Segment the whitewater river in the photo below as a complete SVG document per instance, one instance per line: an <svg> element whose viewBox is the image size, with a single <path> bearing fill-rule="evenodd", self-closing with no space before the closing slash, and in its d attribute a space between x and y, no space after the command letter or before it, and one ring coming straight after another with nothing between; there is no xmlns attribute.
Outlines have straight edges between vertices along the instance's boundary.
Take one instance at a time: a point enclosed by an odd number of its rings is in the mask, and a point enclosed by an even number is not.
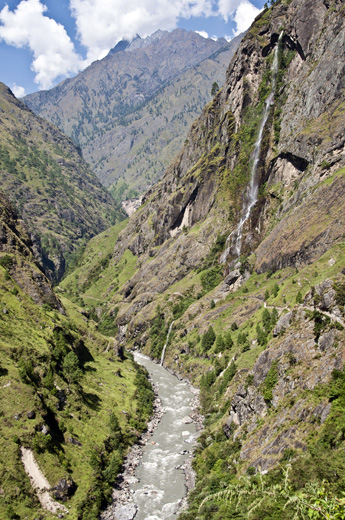
<svg viewBox="0 0 345 520"><path fill-rule="evenodd" d="M135 354L135 360L147 368L153 381L157 386L159 397L162 402L165 412L161 421L144 449L142 461L136 470L135 476L139 479L139 483L130 485L133 495L133 501L138 508L135 520L175 520L182 499L186 496L186 484L185 475L180 466L186 463L197 437L196 426L193 422L188 423L188 416L193 413L192 400L195 396L190 386L185 382L179 380L160 365L155 364L148 358L140 354Z"/></svg>

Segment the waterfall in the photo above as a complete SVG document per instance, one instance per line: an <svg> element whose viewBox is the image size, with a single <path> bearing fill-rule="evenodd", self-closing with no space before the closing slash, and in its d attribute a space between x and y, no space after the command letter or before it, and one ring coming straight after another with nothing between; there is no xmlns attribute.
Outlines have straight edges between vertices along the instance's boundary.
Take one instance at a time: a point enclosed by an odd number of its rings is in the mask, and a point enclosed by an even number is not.
<svg viewBox="0 0 345 520"><path fill-rule="evenodd" d="M174 321L172 321L169 327L169 328L166 339L162 352L161 357L160 365L163 366L165 355L166 348L168 343L170 334L174 323Z"/></svg>
<svg viewBox="0 0 345 520"><path fill-rule="evenodd" d="M278 55L279 45L284 32L281 33L274 51L274 57L271 70L272 70L272 77L271 92L266 101L257 139L254 148L252 155L252 164L249 185L247 189L246 199L243 206L242 211L241 218L236 230L229 235L226 242L226 248L220 259L221 262L225 262L232 249L237 258L240 256L242 241L242 237L243 227L245 223L249 218L253 207L257 201L258 191L259 185L257 177L257 171L259 163L262 140L264 129L269 115L270 109L274 101L274 95L276 83L276 79L278 70Z"/></svg>

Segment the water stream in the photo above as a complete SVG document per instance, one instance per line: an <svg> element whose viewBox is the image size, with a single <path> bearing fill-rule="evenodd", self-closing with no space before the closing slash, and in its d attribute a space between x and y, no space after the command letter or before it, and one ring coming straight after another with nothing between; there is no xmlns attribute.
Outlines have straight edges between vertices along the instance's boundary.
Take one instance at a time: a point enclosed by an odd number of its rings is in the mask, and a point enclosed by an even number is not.
<svg viewBox="0 0 345 520"><path fill-rule="evenodd" d="M187 382L179 380L160 365L155 364L147 357L137 353L135 357L136 361L146 367L158 389L158 393L165 411L163 417L148 443L144 448L141 463L137 468L135 475L139 482L130 486L133 497L133 501L137 508L136 520L171 520L176 519L176 514L186 493L186 477L182 468L190 457L191 450L197 438L196 425L190 418L193 413L192 401L195 400L195 392Z"/></svg>
<svg viewBox="0 0 345 520"><path fill-rule="evenodd" d="M164 346L162 351L160 365L163 366L165 355L166 349L169 339L170 335L174 322L173 320L171 324L170 324L168 332Z"/></svg>
<svg viewBox="0 0 345 520"><path fill-rule="evenodd" d="M283 32L279 36L278 42L274 51L274 56L272 64L272 75L271 92L265 102L265 106L261 122L257 139L255 143L252 155L252 163L250 175L250 182L246 193L241 215L240 221L237 227L228 237L226 243L225 250L221 257L220 261L225 262L230 252L232 252L237 259L240 255L241 251L243 230L244 225L249 218L252 210L258 199L258 195L259 181L257 177L257 172L259 164L262 140L265 126L270 113L270 109L273 104L276 84L276 80L278 69L278 51Z"/></svg>

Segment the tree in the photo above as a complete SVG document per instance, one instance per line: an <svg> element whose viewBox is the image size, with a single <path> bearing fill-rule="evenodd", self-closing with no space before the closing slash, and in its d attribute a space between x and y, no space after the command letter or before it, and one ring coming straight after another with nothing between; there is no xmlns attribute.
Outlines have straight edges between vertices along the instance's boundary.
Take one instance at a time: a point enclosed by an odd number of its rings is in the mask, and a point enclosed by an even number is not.
<svg viewBox="0 0 345 520"><path fill-rule="evenodd" d="M219 353L224 351L225 347L225 345L223 337L220 333L216 338L215 353Z"/></svg>
<svg viewBox="0 0 345 520"><path fill-rule="evenodd" d="M233 339L232 339L230 331L227 331L224 336L224 340L225 348L227 349L231 349L233 345Z"/></svg>
<svg viewBox="0 0 345 520"><path fill-rule="evenodd" d="M206 333L203 335L201 343L202 348L204 352L208 351L212 346L214 343L216 339L216 335L212 327L213 326L210 326Z"/></svg>
<svg viewBox="0 0 345 520"><path fill-rule="evenodd" d="M296 296L296 302L297 304L301 304L303 301L302 295L300 291L299 290Z"/></svg>
<svg viewBox="0 0 345 520"><path fill-rule="evenodd" d="M275 283L273 287L272 292L273 297L276 297L277 296L279 291L279 287L277 283Z"/></svg>
<svg viewBox="0 0 345 520"><path fill-rule="evenodd" d="M262 329L258 323L256 328L257 336L257 340L259 345L264 346L267 344L267 333L264 331Z"/></svg>
<svg viewBox="0 0 345 520"><path fill-rule="evenodd" d="M211 90L211 95L214 96L216 95L219 90L219 86L217 82L213 82Z"/></svg>
<svg viewBox="0 0 345 520"><path fill-rule="evenodd" d="M109 419L109 426L112 433L115 433L121 430L118 419L114 412L112 412Z"/></svg>
<svg viewBox="0 0 345 520"><path fill-rule="evenodd" d="M63 372L68 382L72 383L76 383L82 376L82 372L79 366L79 360L75 353L72 351L65 356L63 363Z"/></svg>
<svg viewBox="0 0 345 520"><path fill-rule="evenodd" d="M267 308L265 308L262 315L262 320L264 329L266 333L269 333L271 329L271 316Z"/></svg>

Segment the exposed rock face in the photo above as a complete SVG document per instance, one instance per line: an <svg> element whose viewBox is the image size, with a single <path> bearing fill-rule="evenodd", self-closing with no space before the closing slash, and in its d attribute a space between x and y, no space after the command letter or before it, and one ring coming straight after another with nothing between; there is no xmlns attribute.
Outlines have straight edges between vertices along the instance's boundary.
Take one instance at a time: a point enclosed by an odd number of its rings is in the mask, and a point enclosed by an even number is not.
<svg viewBox="0 0 345 520"><path fill-rule="evenodd" d="M290 326L293 315L292 311L281 315L273 331L273 335L276 336L283 332Z"/></svg>
<svg viewBox="0 0 345 520"><path fill-rule="evenodd" d="M253 465L262 470L272 467L277 462L277 458L286 448L305 449L307 435L316 419L323 423L330 411L331 405L326 399L316 407L312 399L296 399L301 389L312 390L319 384L328 382L334 369L341 370L345 360L345 352L339 345L342 335L335 327L335 321L331 324L329 329L316 340L313 321L309 320L304 309L300 308L297 312L282 315L277 324L280 334L258 358L252 370L252 383L247 388L243 385L238 386L236 392L232 398L228 418L225 422L223 428L227 436L241 439L245 431L251 434L242 442L241 459L251 460ZM266 377L275 362L277 377L272 390L272 402L265 401L263 393ZM278 412L266 418L264 424L258 427L258 421L266 416L270 407L274 409L279 407ZM297 420L305 422L304 427L291 426ZM238 426L235 431L230 425ZM296 402L291 408L291 402ZM286 423L286 429L281 430ZM294 325L290 322L294 319ZM256 459L256 453L260 454Z"/></svg>
<svg viewBox="0 0 345 520"><path fill-rule="evenodd" d="M226 84L193 125L187 137L187 143L159 183L146 194L142 205L132 217L127 227L120 235L114 251L114 262L118 261L127 249L138 257L137 270L123 292L123 305L118 316L119 324L128 324L127 339L136 331L146 328L155 306L154 298L187 274L206 257L219 234L229 234L236 229L246 193L251 154L258 126L251 127L254 113L258 122L262 116L261 90L271 91L269 59L279 44L279 61L275 101L264 129L258 170L259 198L244 226L241 251L243 255L256 251L255 269L259 272L290 266L300 266L316 260L333 244L342 240L344 229L345 176L341 167L345 165L342 98L341 93L344 86L344 16L340 1L334 2L332 10L323 0L316 0L307 30L304 22L310 6L307 1L282 2L273 9L263 12L242 41L228 69ZM225 256L225 274L234 272L232 256ZM279 43L278 39L283 25L284 30Z"/></svg>

